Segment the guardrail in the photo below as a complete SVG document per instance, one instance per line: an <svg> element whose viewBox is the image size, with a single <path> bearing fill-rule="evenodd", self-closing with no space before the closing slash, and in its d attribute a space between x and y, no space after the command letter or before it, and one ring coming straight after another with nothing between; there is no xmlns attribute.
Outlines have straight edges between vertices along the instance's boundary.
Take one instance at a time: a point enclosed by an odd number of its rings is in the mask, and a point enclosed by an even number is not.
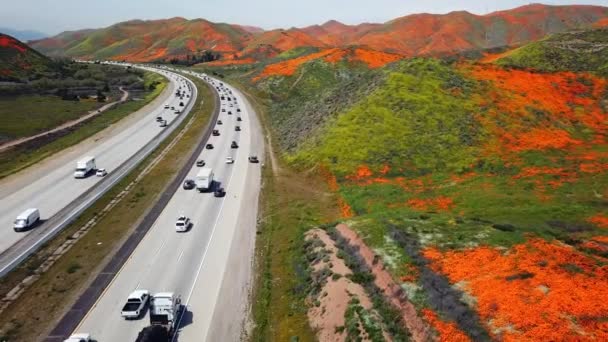
<svg viewBox="0 0 608 342"><path fill-rule="evenodd" d="M4 276L15 268L47 242L53 238L100 198L137 166L159 146L164 140L168 136L181 124L196 102L197 94L196 84L184 77L191 86L193 92L189 102L184 111L164 129L160 132L130 158L124 162L100 181L34 230L0 254L0 278Z"/></svg>

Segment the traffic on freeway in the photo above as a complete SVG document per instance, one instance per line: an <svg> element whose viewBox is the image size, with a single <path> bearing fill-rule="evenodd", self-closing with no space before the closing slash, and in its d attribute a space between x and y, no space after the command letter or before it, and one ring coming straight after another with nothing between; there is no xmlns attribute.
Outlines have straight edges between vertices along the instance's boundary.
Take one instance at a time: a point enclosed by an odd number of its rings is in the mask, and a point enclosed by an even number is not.
<svg viewBox="0 0 608 342"><path fill-rule="evenodd" d="M219 308L221 293L227 292L225 278L232 272L228 263L233 256L246 265L251 258L245 254L239 259L241 234L248 232L255 234L258 195L260 190L262 158L264 147L261 128L253 111L242 94L226 84L202 74L190 73L209 83L220 97L219 117L213 128L218 134L212 134L204 144L213 144L213 149L204 149L189 168L188 173L148 232L118 273L72 333L84 333L99 341L145 341L145 336L161 334L169 340L200 341L208 339L216 320L223 320L224 314L234 318L232 306ZM138 304L131 305L126 318L124 309L129 299L136 301L144 293L150 296L142 312L134 312ZM242 287L242 283L227 285ZM239 302L246 302L245 298L239 298ZM221 314L217 312L222 310L228 310Z"/></svg>
<svg viewBox="0 0 608 342"><path fill-rule="evenodd" d="M16 265L14 261L33 251L33 246L51 233L62 228L43 223L70 205L76 205L80 212L94 201L78 203L83 195L92 189L98 189L96 185L110 182L114 183L127 172L115 173L125 163L132 162L138 152L150 146L159 136L166 137L162 132L168 133L176 127L195 102L197 94L194 85L184 77L172 72L145 67L148 71L160 72L170 80L167 89L153 102L91 138L0 182L0 223L5 229L0 230L0 274L4 274ZM40 219L23 227L23 222L15 219L31 209L36 209ZM33 234L25 246L15 244L30 234ZM156 120L159 116L165 124L165 128ZM68 215L61 223L67 222L72 218ZM109 189L109 185L102 190Z"/></svg>

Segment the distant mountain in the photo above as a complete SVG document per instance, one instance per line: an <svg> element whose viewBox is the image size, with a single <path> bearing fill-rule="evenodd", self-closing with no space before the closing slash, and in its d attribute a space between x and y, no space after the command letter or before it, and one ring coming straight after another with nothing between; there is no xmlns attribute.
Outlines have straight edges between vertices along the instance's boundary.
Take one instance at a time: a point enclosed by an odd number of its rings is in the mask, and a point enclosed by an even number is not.
<svg viewBox="0 0 608 342"><path fill-rule="evenodd" d="M42 32L37 31L33 30L17 30L9 28L0 27L0 33L12 36L19 40L24 41L36 40L48 37L48 35Z"/></svg>
<svg viewBox="0 0 608 342"><path fill-rule="evenodd" d="M202 19L188 20L181 18L147 21L136 20L117 24L103 29L62 33L54 37L32 42L32 46L49 55L65 55L82 58L123 59L138 61L151 61L165 58L180 57L206 50L222 53L225 59L233 59L238 57L267 58L291 49L303 47L327 48L331 47L364 46L380 51L396 53L407 56L424 55L441 55L506 46L517 46L543 38L547 34L564 32L568 30L603 25L608 19L608 7L575 5L571 6L552 6L535 4L480 16L462 11L440 15L430 14L415 14L395 19L383 24L372 24L348 25L335 21L303 28L280 29L267 31L252 27L210 22Z"/></svg>
<svg viewBox="0 0 608 342"><path fill-rule="evenodd" d="M0 34L0 81L22 81L27 79L31 75L38 72L44 72L54 69L53 61L47 57L36 51L20 41L8 35Z"/></svg>
<svg viewBox="0 0 608 342"><path fill-rule="evenodd" d="M95 59L105 59L143 61L152 61L167 58L185 56L211 50L226 54L232 54L238 52L244 47L244 42L253 35L245 29L239 26L220 23L213 23L203 19L189 20L182 18L171 18L173 19L147 21L137 20L119 23L103 29L66 32L54 37L32 42L32 46L47 54L54 56L64 55L82 58Z"/></svg>

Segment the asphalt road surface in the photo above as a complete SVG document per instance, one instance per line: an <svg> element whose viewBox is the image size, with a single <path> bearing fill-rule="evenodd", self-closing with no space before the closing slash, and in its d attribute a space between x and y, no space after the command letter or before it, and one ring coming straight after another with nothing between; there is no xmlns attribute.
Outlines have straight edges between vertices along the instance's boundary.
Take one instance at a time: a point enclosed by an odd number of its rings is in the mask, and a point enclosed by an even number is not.
<svg viewBox="0 0 608 342"><path fill-rule="evenodd" d="M208 142L214 145L214 149L204 149L200 157L214 170L215 180L228 192L224 198L217 198L212 194L179 188L121 270L82 321L75 332L88 332L97 341L134 341L139 331L150 323L147 315L138 320L124 320L120 313L129 293L136 289L148 289L151 293L164 292L173 292L181 296L186 309L182 317L175 340L184 341L196 341L211 340L209 333L213 326L222 326L221 322L228 314L228 319L237 320L237 315L244 316L240 309L246 301L245 283L227 284L223 281L231 272L229 260L238 259L242 252L242 264L246 270L251 263L253 243L251 239L240 248L242 232L247 232L254 238L255 234L258 196L260 188L262 159L259 163L249 163L248 158L251 154L262 158L264 149L261 129L254 112L243 96L234 89L226 85L236 96L237 102L220 101L226 112L220 112L219 118L224 124L214 127L220 131L220 136L211 136ZM175 232L175 222L179 215L188 215L193 224L189 231L182 233ZM235 340L240 326L232 326L213 334L227 341ZM218 307L223 303L219 298L224 293L239 293L243 298L234 298L239 304L229 307ZM193 179L200 168L193 165L186 178ZM229 155L235 159L235 164L228 164L224 161ZM237 106L241 109L240 115L242 122L237 121ZM235 150L230 146L233 140L240 146ZM241 126L241 132L235 131L235 126Z"/></svg>
<svg viewBox="0 0 608 342"><path fill-rule="evenodd" d="M153 104L145 107L134 115L136 119L125 118L123 123L118 123L119 129L108 128L112 135L100 133L99 141L87 141L55 156L50 157L48 161L42 162L27 169L0 182L0 228L0 254L37 228L27 232L14 232L12 228L14 219L27 208L39 208L41 216L41 220L45 220L57 213L102 179L92 174L86 179L75 179L73 174L77 161L85 156L95 156L97 168L104 168L109 172L129 159L157 135L162 129L154 119L160 114L169 123L178 117L173 110L164 109L165 103L183 110L190 99L185 97L182 101L174 95L176 89L181 86L185 90L185 79L173 73L166 75L170 82L166 89ZM54 162L54 158L59 159L61 163ZM183 101L184 107L178 105Z"/></svg>

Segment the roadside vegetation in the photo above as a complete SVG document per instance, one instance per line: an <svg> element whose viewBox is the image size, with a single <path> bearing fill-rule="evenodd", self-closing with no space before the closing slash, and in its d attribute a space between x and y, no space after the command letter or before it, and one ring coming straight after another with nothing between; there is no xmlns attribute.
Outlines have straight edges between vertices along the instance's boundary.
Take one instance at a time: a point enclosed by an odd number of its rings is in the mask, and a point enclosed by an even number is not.
<svg viewBox="0 0 608 342"><path fill-rule="evenodd" d="M66 253L59 259L13 303L0 316L0 340L15 341L33 341L43 339L57 321L74 302L109 259L147 211L157 201L159 196L183 166L191 152L199 141L214 109L213 91L201 81L194 79L199 92L199 96L189 118L150 156L143 163L86 211L72 224L28 260L0 281L0 295L4 295L41 265L48 256L52 252L67 239L72 239L75 232L92 218L97 218L97 223ZM133 181L180 133L191 122L181 137L152 169L132 187L129 193L106 216L98 217L98 213Z"/></svg>
<svg viewBox="0 0 608 342"><path fill-rule="evenodd" d="M5 177L78 143L124 118L153 101L166 87L167 81L163 76L150 72L144 72L142 83L142 88L148 91L138 93L141 97L136 101L132 100L122 103L98 116L93 117L92 119L48 137L33 140L6 150L0 153L0 178ZM35 97L46 99L38 104L47 104L44 113L46 117L52 117L46 114L59 114L68 102L52 97ZM13 132L33 131L32 120L22 120L12 125ZM17 115L12 114L1 120L15 122ZM28 95L24 98L29 101L35 99ZM48 126L45 128L50 128L51 122L47 121ZM51 124L58 124L55 118ZM78 116L84 113L73 113ZM5 100L8 104L12 100ZM0 104L5 102L1 99ZM20 116L25 115L21 112Z"/></svg>
<svg viewBox="0 0 608 342"><path fill-rule="evenodd" d="M274 159L267 155L266 166L263 170L263 191L261 196L260 217L256 242L256 265L255 298L253 302L252 313L255 325L249 337L251 341L314 341L314 333L307 322L307 307L306 303L310 284L310 272L305 262L304 233L312 227L330 223L340 216L332 194L324 183L323 179L314 173L302 174L293 171L276 155ZM249 97L266 129L269 132L266 102L261 102L259 97ZM252 90L240 85L245 91Z"/></svg>

